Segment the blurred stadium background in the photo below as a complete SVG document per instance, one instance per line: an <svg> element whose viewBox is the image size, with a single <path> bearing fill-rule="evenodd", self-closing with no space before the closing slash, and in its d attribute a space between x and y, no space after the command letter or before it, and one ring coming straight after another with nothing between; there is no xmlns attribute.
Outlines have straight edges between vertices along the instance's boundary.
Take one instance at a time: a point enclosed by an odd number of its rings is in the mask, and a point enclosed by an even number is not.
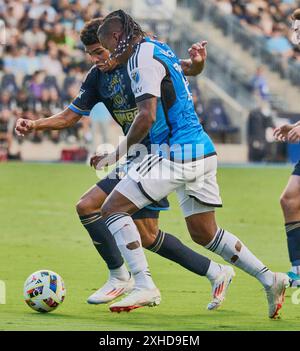
<svg viewBox="0 0 300 351"><path fill-rule="evenodd" d="M65 108L79 92L80 84L91 65L89 58L85 53L79 38L79 33L85 22L95 17L104 16L111 10L122 8L128 11L143 25L144 29L167 41L181 58L187 58L187 50L192 43L201 40L208 40L208 60L203 74L196 79L190 80L196 107L200 120L217 145L220 161L225 163L264 162L294 162L299 158L300 146L275 143L272 136L273 128L288 121L298 120L300 115L299 89L300 85L300 50L291 44L290 15L295 8L300 7L300 1L286 0L176 0L75 0L71 1L61 0L0 0L0 88L0 160L19 159L26 161L85 161L89 153L95 151L95 146L102 142L116 143L121 131L99 105L92 113L99 122L99 130L95 128L90 119L84 119L73 129L45 134L36 133L25 139L17 137L14 132L15 120L20 117L32 119L46 118Z"/></svg>

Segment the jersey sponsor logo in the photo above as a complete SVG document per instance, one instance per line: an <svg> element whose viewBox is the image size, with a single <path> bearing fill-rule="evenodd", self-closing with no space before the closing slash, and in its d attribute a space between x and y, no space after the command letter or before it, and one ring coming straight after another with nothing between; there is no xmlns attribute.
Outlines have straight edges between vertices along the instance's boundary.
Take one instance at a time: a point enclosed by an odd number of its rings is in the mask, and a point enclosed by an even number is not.
<svg viewBox="0 0 300 351"><path fill-rule="evenodd" d="M112 97L114 106L117 107L123 106L126 102L126 100L123 96L122 94L116 94L116 95Z"/></svg>
<svg viewBox="0 0 300 351"><path fill-rule="evenodd" d="M124 110L114 110L113 113L115 117L118 121L121 126L125 126L124 125L129 123L130 124L132 123L138 113L138 109L136 108L132 108L134 109Z"/></svg>
<svg viewBox="0 0 300 351"><path fill-rule="evenodd" d="M169 58L174 58L175 56L175 54L170 50L166 51L162 49L159 50L162 55L163 53L163 55L168 57Z"/></svg>

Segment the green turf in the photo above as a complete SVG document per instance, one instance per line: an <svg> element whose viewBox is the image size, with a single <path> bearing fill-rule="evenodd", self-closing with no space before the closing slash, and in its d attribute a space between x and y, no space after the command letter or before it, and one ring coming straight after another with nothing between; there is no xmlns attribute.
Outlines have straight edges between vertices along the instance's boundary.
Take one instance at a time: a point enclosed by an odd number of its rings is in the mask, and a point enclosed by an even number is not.
<svg viewBox="0 0 300 351"><path fill-rule="evenodd" d="M210 287L206 278L200 278L176 265L151 253L147 253L154 279L161 290L163 299L160 307L139 309L128 314L111 314L106 306L89 306L85 301L88 296L106 280L107 274L104 265L99 259L86 232L81 226L75 212L76 201L97 179L94 173L84 165L62 165L16 164L0 164L0 280L6 281L7 293L7 305L0 305L0 330L209 330L300 330L300 305L291 304L291 292L289 290L281 321L270 321L267 317L267 304L261 287L256 280L238 270L223 307L219 311L210 312L205 309L209 299ZM219 169L219 181L225 208L216 211L220 225L235 233L272 269L286 271L289 267L283 222L279 206L278 199L290 173L288 168L270 169ZM29 274L37 270L46 268L56 271L64 278L67 288L67 296L65 302L52 314L40 314L33 311L24 303L22 295L24 281ZM204 249L192 243L187 232L174 196L171 195L172 211L161 215L161 228L176 234L186 243L202 253L207 253ZM218 261L223 262L218 256L208 255Z"/></svg>

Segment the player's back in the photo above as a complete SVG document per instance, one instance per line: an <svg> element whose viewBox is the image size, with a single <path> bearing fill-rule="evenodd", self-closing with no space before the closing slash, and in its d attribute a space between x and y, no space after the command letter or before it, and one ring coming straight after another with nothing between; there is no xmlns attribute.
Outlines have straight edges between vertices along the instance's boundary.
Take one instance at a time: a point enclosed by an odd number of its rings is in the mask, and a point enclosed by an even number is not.
<svg viewBox="0 0 300 351"><path fill-rule="evenodd" d="M129 61L128 68L132 81L132 88L138 102L150 96L154 96L158 97L158 103L156 121L153 126L150 133L152 144L162 144L186 146L191 144L192 148L188 158L196 158L200 156L210 154L216 152L210 139L204 131L200 123L194 107L193 101L188 82L183 74L179 60L169 46L158 41L146 38L137 48L134 54ZM200 145L203 147L196 150L196 145Z"/></svg>

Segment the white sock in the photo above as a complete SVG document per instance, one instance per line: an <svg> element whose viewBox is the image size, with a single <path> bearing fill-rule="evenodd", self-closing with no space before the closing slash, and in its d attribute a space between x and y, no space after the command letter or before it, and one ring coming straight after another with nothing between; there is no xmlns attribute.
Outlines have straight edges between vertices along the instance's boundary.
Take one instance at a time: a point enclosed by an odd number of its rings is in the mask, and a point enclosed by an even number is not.
<svg viewBox="0 0 300 351"><path fill-rule="evenodd" d="M130 278L130 273L129 273L127 268L125 264L122 265L122 266L116 269L110 269L110 278L116 278L123 281L128 281Z"/></svg>
<svg viewBox="0 0 300 351"><path fill-rule="evenodd" d="M117 244L124 258L127 263L130 270L136 280L135 287L140 288L145 288L152 289L156 287L153 281L149 270L147 261L143 250L141 242L140 235L132 219L128 214L121 213L117 213L107 218L106 223L110 231L114 236Z"/></svg>
<svg viewBox="0 0 300 351"><path fill-rule="evenodd" d="M212 283L216 278L218 274L219 274L223 267L222 265L218 264L211 260L209 268L207 272L206 276Z"/></svg>
<svg viewBox="0 0 300 351"><path fill-rule="evenodd" d="M292 266L291 271L296 274L299 275L300 275L300 266Z"/></svg>
<svg viewBox="0 0 300 351"><path fill-rule="evenodd" d="M219 228L213 240L205 247L211 251L219 255L226 261L241 269L256 278L261 282L264 287L268 287L273 285L273 280L274 274L257 258L251 252L237 237L229 232Z"/></svg>

